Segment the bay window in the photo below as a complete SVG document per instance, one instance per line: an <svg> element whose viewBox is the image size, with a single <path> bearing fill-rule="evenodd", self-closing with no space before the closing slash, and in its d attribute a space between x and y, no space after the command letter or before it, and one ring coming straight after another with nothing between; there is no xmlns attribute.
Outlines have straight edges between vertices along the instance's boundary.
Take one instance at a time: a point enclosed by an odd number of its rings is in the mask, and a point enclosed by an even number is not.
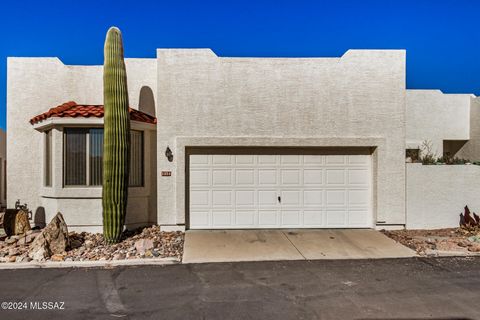
<svg viewBox="0 0 480 320"><path fill-rule="evenodd" d="M64 186L101 186L103 179L103 128L64 128ZM130 139L131 146L130 153L129 182L129 187L139 187L143 186L143 177L144 173L143 164L144 154L143 131L131 130Z"/></svg>

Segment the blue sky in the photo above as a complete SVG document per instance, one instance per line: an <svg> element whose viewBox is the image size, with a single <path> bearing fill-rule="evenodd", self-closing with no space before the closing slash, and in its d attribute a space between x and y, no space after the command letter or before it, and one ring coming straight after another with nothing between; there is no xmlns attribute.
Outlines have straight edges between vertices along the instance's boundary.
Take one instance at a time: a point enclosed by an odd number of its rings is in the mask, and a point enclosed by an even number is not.
<svg viewBox="0 0 480 320"><path fill-rule="evenodd" d="M347 49L407 49L407 88L437 88L450 93L472 93L480 95L480 31L478 20L480 1L474 0L430 1L426 0L378 1L371 0L353 1L280 1L225 1L141 1L66 0L62 1L4 1L0 2L0 127L6 128L6 60L8 56L58 56L65 64L103 64L103 44L106 31L111 24L120 27L123 33L126 57L154 57L156 48L168 47L185 48L209 47L221 56L278 56L282 57L341 56Z"/></svg>

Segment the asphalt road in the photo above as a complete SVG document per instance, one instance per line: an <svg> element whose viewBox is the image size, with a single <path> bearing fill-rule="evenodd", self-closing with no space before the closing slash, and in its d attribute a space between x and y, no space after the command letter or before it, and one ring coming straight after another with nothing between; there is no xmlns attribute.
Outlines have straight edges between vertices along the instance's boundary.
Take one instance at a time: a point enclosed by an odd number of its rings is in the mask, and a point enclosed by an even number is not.
<svg viewBox="0 0 480 320"><path fill-rule="evenodd" d="M410 258L408 259L264 262L128 267L108 269L56 269L0 270L1 302L21 302L28 310L0 310L0 319L218 319L464 319L480 319L480 258L452 258L430 259ZM59 310L47 310L55 307Z"/></svg>

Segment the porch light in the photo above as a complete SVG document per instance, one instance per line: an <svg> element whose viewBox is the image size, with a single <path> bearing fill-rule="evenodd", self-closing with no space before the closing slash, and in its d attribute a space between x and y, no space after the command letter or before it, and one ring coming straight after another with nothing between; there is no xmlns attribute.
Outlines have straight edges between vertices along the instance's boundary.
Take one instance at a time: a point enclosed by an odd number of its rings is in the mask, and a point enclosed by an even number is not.
<svg viewBox="0 0 480 320"><path fill-rule="evenodd" d="M165 155L170 163L171 162L173 161L173 154L170 148L169 147L168 145L165 152Z"/></svg>

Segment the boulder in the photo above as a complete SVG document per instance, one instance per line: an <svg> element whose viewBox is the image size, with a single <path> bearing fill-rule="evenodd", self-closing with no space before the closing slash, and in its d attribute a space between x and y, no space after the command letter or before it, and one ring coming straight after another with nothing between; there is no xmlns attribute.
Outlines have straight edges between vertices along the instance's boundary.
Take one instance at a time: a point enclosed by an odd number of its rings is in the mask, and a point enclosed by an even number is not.
<svg viewBox="0 0 480 320"><path fill-rule="evenodd" d="M69 246L69 239L67 226L61 213L59 212L34 240L30 246L29 255L33 260L42 261L56 254L63 254Z"/></svg>
<svg viewBox="0 0 480 320"><path fill-rule="evenodd" d="M5 232L8 236L25 234L27 232L31 229L30 223L28 217L28 212L23 210L13 209L7 209L4 215L3 220L3 224Z"/></svg>

